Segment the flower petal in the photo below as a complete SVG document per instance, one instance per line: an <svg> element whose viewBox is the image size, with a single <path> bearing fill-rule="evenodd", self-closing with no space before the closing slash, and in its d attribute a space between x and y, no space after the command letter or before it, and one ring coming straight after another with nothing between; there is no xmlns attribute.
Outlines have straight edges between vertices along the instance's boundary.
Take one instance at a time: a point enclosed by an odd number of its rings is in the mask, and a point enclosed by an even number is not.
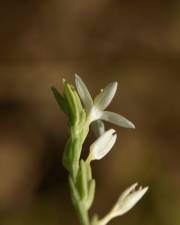
<svg viewBox="0 0 180 225"><path fill-rule="evenodd" d="M104 111L101 117L101 119L112 123L119 126L127 128L135 128L135 125L130 121L124 117L116 113L107 111Z"/></svg>
<svg viewBox="0 0 180 225"><path fill-rule="evenodd" d="M88 89L85 84L80 77L76 74L75 75L75 82L78 93L87 111L89 111L93 104L93 101L91 96L88 90Z"/></svg>
<svg viewBox="0 0 180 225"><path fill-rule="evenodd" d="M92 160L98 160L103 158L112 148L115 143L117 136L118 135L114 134L115 132L115 131L114 129L110 129L107 131L96 140L90 147L90 153L92 156Z"/></svg>
<svg viewBox="0 0 180 225"><path fill-rule="evenodd" d="M105 131L105 127L103 121L101 120L97 120L91 123L93 124L91 125L94 133L96 137L98 137L102 135Z"/></svg>
<svg viewBox="0 0 180 225"><path fill-rule="evenodd" d="M104 88L106 89L102 90L100 94L95 98L94 102L94 106L101 110L104 110L111 102L115 94L117 89L117 84L119 83L115 82L113 82L109 84Z"/></svg>

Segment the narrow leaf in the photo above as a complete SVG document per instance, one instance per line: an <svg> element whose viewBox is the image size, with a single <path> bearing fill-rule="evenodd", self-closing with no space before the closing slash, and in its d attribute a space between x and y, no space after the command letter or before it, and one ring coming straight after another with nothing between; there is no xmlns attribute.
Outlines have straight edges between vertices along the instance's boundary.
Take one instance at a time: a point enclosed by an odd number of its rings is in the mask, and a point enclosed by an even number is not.
<svg viewBox="0 0 180 225"><path fill-rule="evenodd" d="M57 89L53 86L54 87L51 87L52 92L55 98L55 99L59 106L62 111L67 114L70 113L68 111L68 107L66 101L63 96L59 93Z"/></svg>

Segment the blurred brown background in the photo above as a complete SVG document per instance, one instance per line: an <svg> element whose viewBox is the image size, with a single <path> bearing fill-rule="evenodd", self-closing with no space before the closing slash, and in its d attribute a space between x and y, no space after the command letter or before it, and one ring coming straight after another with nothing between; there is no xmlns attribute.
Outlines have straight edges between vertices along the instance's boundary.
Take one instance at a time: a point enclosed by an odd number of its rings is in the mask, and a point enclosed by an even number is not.
<svg viewBox="0 0 180 225"><path fill-rule="evenodd" d="M64 77L74 83L74 72L78 73L86 82L94 95L109 82L115 80L119 81L119 90L109 109L124 115L136 124L136 130L118 129L118 141L112 152L102 161L93 163L94 173L97 180L97 189L95 203L91 212L97 212L102 216L108 211L124 188L137 181L142 184L150 186L150 191L136 207L126 215L113 221L112 225L120 224L133 225L145 224L150 225L180 225L180 219L180 162L180 106L179 102L180 88L180 1L171 0L167 1L154 0L148 1L103 0L73 1L68 0L20 1L0 1L0 130L0 225L70 225L79 224L71 204L67 184L67 174L61 165L61 155L68 135L65 117L59 110L49 89L52 83L62 89L61 79ZM93 140L93 136L88 139L90 144Z"/></svg>

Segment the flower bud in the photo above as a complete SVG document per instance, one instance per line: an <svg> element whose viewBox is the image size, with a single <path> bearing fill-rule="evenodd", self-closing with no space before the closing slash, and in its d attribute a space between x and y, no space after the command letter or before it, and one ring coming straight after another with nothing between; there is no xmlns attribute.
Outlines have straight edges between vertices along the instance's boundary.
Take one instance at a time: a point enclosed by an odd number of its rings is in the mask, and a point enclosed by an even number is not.
<svg viewBox="0 0 180 225"><path fill-rule="evenodd" d="M98 160L102 159L105 155L107 155L112 148L115 143L117 136L114 129L109 129L94 142L90 147L90 152L91 160Z"/></svg>
<svg viewBox="0 0 180 225"><path fill-rule="evenodd" d="M130 209L134 207L137 202L142 198L147 191L148 189L148 187L143 188L140 186L137 190L135 189L138 185L138 183L135 183L124 191L119 198L117 202L112 211L115 217L116 216L120 216L124 214L130 210Z"/></svg>

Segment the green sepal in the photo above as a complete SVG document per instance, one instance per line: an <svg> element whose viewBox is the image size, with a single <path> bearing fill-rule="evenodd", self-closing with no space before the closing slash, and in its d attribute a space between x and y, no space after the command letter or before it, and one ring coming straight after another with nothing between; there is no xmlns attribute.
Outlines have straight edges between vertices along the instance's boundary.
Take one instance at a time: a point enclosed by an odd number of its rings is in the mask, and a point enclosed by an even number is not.
<svg viewBox="0 0 180 225"><path fill-rule="evenodd" d="M96 183L94 179L93 179L89 181L88 190L88 197L86 201L86 206L88 210L91 206L94 200L95 195L95 191Z"/></svg>

